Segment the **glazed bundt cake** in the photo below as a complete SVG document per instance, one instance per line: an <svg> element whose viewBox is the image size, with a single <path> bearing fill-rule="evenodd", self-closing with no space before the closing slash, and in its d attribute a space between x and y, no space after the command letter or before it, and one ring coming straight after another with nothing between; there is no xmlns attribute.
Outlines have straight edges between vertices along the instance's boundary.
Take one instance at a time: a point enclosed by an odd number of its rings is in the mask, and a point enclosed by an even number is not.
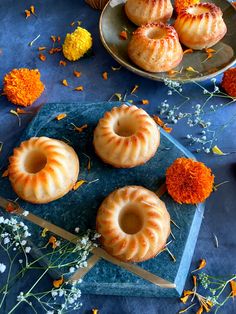
<svg viewBox="0 0 236 314"><path fill-rule="evenodd" d="M223 19L221 9L212 3L200 3L188 7L182 10L179 14L174 24L174 26L179 36L180 42L186 46L193 49L199 50L211 47L217 43L223 38L227 31L227 28Z"/></svg>
<svg viewBox="0 0 236 314"><path fill-rule="evenodd" d="M94 145L97 155L106 163L118 168L131 168L146 163L155 154L160 142L160 132L154 120L142 109L138 108L135 106L122 105L122 106L113 108L110 112L106 112L103 118L101 118L94 132Z"/></svg>
<svg viewBox="0 0 236 314"><path fill-rule="evenodd" d="M162 22L166 23L170 18L171 17L173 12L173 8L170 0L128 0L125 4L125 11L128 18L135 24L139 26L145 24L153 22Z"/></svg>
<svg viewBox="0 0 236 314"><path fill-rule="evenodd" d="M101 237L101 241L102 245L107 252L113 256L125 262L141 262L156 256L164 247L170 232L170 217L164 203L158 198L156 194L140 186L127 186L114 191L104 200L99 209L97 215L97 230Z"/></svg>
<svg viewBox="0 0 236 314"><path fill-rule="evenodd" d="M31 203L47 203L57 199L65 195L73 186L77 180L79 169L79 161L77 155L72 147L59 140L43 137L34 137L21 143L19 147L14 149L13 155L10 159L9 170L9 178L13 188L19 197Z"/></svg>
<svg viewBox="0 0 236 314"><path fill-rule="evenodd" d="M134 32L130 42L128 46L128 54L131 60L137 65L141 68L147 71L152 72L159 72L168 71L172 69L178 65L181 61L183 57L183 51L181 46L179 42L178 36L175 30L172 26L161 23L151 23L140 27Z"/></svg>

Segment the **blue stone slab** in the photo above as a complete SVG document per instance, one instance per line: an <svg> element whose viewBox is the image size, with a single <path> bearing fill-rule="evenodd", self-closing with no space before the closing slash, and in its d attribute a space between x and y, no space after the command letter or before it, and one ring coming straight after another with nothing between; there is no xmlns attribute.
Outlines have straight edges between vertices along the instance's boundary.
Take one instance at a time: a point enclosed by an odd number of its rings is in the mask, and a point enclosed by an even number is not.
<svg viewBox="0 0 236 314"><path fill-rule="evenodd" d="M121 104L120 102L102 102L98 103L56 103L44 105L29 125L20 141L22 141L34 136L46 136L66 141L72 145L80 159L80 171L79 178L88 181L100 180L91 184L85 184L76 191L72 191L62 198L49 204L41 205L35 205L20 201L20 205L27 210L71 232L78 226L83 230L95 228L96 213L103 199L114 189L128 185L141 185L155 192L164 183L166 170L176 158L184 156L195 158L192 154L171 136L161 129L161 144L158 151L152 159L144 165L130 169L116 169L103 163L95 154L92 143L94 129L98 121L104 113ZM198 235L204 211L204 204L194 205L181 205L174 202L166 192L162 197L172 218L180 228L179 229L172 225L172 231L176 238L168 247L177 259L175 263L165 251L156 257L145 262L139 263L137 265L154 274L175 284L176 288L167 289L158 287L111 263L101 260L85 276L80 288L84 293L95 294L152 297L171 297L178 296L182 293L190 265ZM0 195L10 199L15 199L16 197L7 178L0 178ZM75 132L71 123L80 126L88 123L88 128L81 133ZM33 227L35 232L33 236L34 244L40 246L40 240L38 227ZM66 113L67 117L59 122L54 118L61 113ZM88 159L86 155L91 157L91 171L87 169Z"/></svg>

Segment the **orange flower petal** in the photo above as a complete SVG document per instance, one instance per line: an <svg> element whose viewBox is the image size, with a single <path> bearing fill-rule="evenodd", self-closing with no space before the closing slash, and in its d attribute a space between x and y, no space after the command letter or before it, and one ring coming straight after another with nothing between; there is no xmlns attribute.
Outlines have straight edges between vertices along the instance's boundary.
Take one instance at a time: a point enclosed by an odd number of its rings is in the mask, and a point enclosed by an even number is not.
<svg viewBox="0 0 236 314"><path fill-rule="evenodd" d="M68 83L66 79L64 79L63 81L62 79L62 83L64 86L68 86Z"/></svg>
<svg viewBox="0 0 236 314"><path fill-rule="evenodd" d="M108 73L107 72L103 72L102 75L103 79L106 80L108 79Z"/></svg>
<svg viewBox="0 0 236 314"><path fill-rule="evenodd" d="M8 176L9 174L9 172L7 168L3 173L2 176L3 178Z"/></svg>
<svg viewBox="0 0 236 314"><path fill-rule="evenodd" d="M143 105L148 105L149 104L149 100L145 99L143 99L142 102Z"/></svg>
<svg viewBox="0 0 236 314"><path fill-rule="evenodd" d="M66 116L67 118L67 114L66 113L62 113L56 116L56 120L60 121L61 120L65 118Z"/></svg>
<svg viewBox="0 0 236 314"><path fill-rule="evenodd" d="M79 87L75 87L74 90L77 91L83 91L84 89L84 87L82 86L77 86Z"/></svg>
<svg viewBox="0 0 236 314"><path fill-rule="evenodd" d="M60 60L59 63L59 65L66 66L67 64L67 62L63 60Z"/></svg>
<svg viewBox="0 0 236 314"><path fill-rule="evenodd" d="M43 54L39 54L39 59L44 62L45 60L46 62L46 56Z"/></svg>
<svg viewBox="0 0 236 314"><path fill-rule="evenodd" d="M63 284L64 280L63 277L57 280L54 280L53 282L53 286L56 288L61 288L59 287Z"/></svg>
<svg viewBox="0 0 236 314"><path fill-rule="evenodd" d="M76 77L80 77L81 76L81 72L75 71L73 71L74 76Z"/></svg>
<svg viewBox="0 0 236 314"><path fill-rule="evenodd" d="M119 35L120 39L125 40L129 39L128 38L128 35L126 31L121 31Z"/></svg>
<svg viewBox="0 0 236 314"><path fill-rule="evenodd" d="M30 18L31 12L29 10L25 10L26 20L29 16Z"/></svg>
<svg viewBox="0 0 236 314"><path fill-rule="evenodd" d="M205 259L201 259L200 262L200 263L197 269L193 270L192 272L193 272L203 269L206 265L206 260Z"/></svg>
<svg viewBox="0 0 236 314"><path fill-rule="evenodd" d="M233 298L234 297L236 296L236 281L230 281L231 290L231 294Z"/></svg>
<svg viewBox="0 0 236 314"><path fill-rule="evenodd" d="M74 186L73 185L73 190L76 190L85 183L88 181L83 180L79 180L81 181L76 182Z"/></svg>
<svg viewBox="0 0 236 314"><path fill-rule="evenodd" d="M187 49L183 51L183 54L186 54L193 53L193 49Z"/></svg>

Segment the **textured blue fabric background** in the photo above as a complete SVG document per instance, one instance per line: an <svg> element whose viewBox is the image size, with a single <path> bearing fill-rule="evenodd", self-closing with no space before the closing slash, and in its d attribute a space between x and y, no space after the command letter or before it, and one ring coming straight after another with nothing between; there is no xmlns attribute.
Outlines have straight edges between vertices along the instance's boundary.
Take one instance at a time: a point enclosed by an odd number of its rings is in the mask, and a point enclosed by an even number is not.
<svg viewBox="0 0 236 314"><path fill-rule="evenodd" d="M116 72L111 71L110 66L118 66L107 53L100 42L98 32L98 26L99 12L91 9L81 0L64 0L32 1L0 0L0 82L5 74L13 68L26 67L39 69L42 74L42 79L46 86L46 91L31 110L35 110L39 105L48 102L69 102L100 101L107 100L115 92L124 93L126 89L130 90L135 84L140 85L139 94L140 98L150 99L150 105L144 108L151 113L157 113L160 102L166 98L167 88L161 83L150 81L132 74L124 69ZM215 275L231 274L236 272L236 236L235 232L236 210L236 198L235 194L236 178L236 165L235 154L221 157L203 154L196 156L213 169L218 183L227 180L231 182L222 186L207 202L205 215L191 267L195 269L199 259L203 257L207 259L207 271ZM143 313L152 314L157 313L162 314L177 313L182 306L177 299L168 299L117 297L82 295L83 307L78 313L90 313L91 308L99 308L101 314L126 314ZM59 54L51 56L46 53L48 59L44 63L39 60L37 46L44 46L51 47L50 35L60 35L63 40L66 33L73 30L70 23L81 19L84 26L93 34L94 42L94 56L75 63L70 63L65 67L59 67L58 63L63 57ZM22 126L18 128L16 116L9 114L10 109L16 109L3 97L0 97L0 141L5 142L0 159L0 169L4 168L15 144L31 117L30 115L22 116ZM225 129L217 144L225 151L236 151L236 125L233 121L231 126ZM19 292L29 288L38 273L34 272L15 284L14 290L8 297L8 304L13 303ZM235 104L219 112L212 121L213 125L220 125L236 113L236 108ZM172 133L182 144L186 144L186 125L180 122L175 126ZM200 102L203 95L199 93L199 89L193 85L188 85L186 88L192 96L193 103ZM61 79L67 79L72 86L84 85L84 92L79 93L61 85ZM24 18L24 10L32 4L36 6L37 17ZM230 314L236 313L236 307L231 300L219 313ZM47 276L40 287L51 287L51 279ZM40 34L40 39L31 47L27 46L29 42ZM213 233L217 234L219 241L219 248L215 249ZM81 78L75 78L72 73L75 69L82 72ZM109 71L109 79L104 81L101 75L103 71ZM20 312L29 314L33 312L24 308ZM209 105L216 104L218 100L213 100ZM191 287L190 278L186 286ZM4 310L1 314L8 313ZM206 87L211 83L207 82Z"/></svg>

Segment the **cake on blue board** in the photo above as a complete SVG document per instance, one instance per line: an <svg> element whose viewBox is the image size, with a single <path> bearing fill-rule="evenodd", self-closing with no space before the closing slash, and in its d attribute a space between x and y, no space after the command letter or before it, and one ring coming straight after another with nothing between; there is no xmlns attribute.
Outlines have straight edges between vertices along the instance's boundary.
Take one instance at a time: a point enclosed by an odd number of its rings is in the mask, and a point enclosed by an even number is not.
<svg viewBox="0 0 236 314"><path fill-rule="evenodd" d="M170 135L161 129L161 144L155 156L145 164L131 169L117 169L103 163L95 153L92 144L94 130L100 118L114 107L123 104L119 102L100 102L98 103L59 103L47 104L42 107L25 131L20 141L26 140L35 136L45 136L66 141L74 148L80 159L80 169L79 180L94 181L94 183L87 185L82 185L77 191L72 191L62 198L48 204L40 205L34 205L20 200L20 205L25 209L73 233L75 228L79 226L81 230L94 229L97 211L104 198L114 190L127 185L139 185L155 192L165 183L165 174L166 170L176 158L181 157L195 158L192 154ZM171 226L175 239L170 236L169 240L172 240L168 247L174 256L176 261L165 251L150 260L136 264L141 268L172 283L172 288L164 288L153 284L135 275L121 267L112 264L102 259L98 261L90 271L86 273L80 286L83 293L96 294L153 297L168 297L179 296L183 290L196 243L204 211L204 204L193 205L177 204L166 192L161 198L165 203L172 220L177 224L178 228L173 224ZM0 178L0 194L6 198L13 199L17 198L8 180ZM31 226L35 246L39 245L38 227ZM80 133L76 132L72 124L79 126L87 124L88 128ZM67 117L59 121L54 118L61 113L66 113ZM91 160L91 169L87 170L88 156Z"/></svg>

